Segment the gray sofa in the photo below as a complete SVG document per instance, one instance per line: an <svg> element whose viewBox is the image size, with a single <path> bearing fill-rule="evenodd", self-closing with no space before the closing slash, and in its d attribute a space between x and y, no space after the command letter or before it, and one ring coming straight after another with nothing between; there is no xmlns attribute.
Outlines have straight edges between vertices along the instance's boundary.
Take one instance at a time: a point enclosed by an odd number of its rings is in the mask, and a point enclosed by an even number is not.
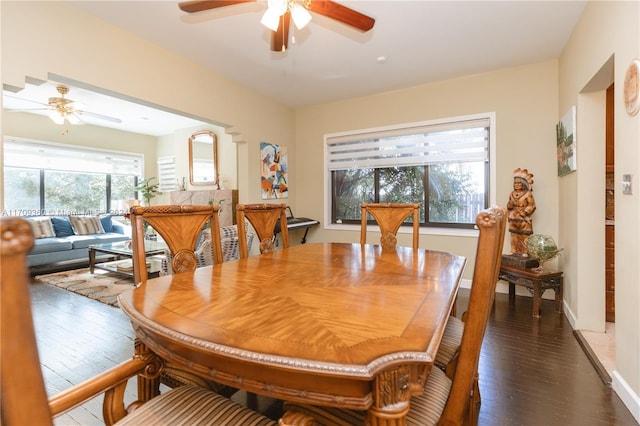
<svg viewBox="0 0 640 426"><path fill-rule="evenodd" d="M44 265L60 262L88 260L88 249L89 245L131 240L130 235L126 235L125 228L120 224L113 221L111 215L99 216L100 228L97 233L86 233L87 229L81 230L71 225L71 220L66 216L36 217L25 218L31 220L33 224L38 223L33 232L37 237L34 246L27 256L27 262L29 267ZM50 222L56 236L49 236L52 232L46 232Z"/></svg>

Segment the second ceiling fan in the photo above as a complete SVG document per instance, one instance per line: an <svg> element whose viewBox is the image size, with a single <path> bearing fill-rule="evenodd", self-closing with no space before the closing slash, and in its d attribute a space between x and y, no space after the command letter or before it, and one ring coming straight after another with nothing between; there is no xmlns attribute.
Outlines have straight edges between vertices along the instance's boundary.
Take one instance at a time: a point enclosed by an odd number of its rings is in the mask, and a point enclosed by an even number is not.
<svg viewBox="0 0 640 426"><path fill-rule="evenodd" d="M292 17L296 26L300 29L311 19L309 11L325 16L343 23L363 32L368 31L374 27L375 19L333 1L329 0L267 0L268 8L261 22L272 30L271 45L271 51L285 52L288 46L290 22ZM180 10L190 13L194 13L222 7L261 0L194 0L179 3Z"/></svg>

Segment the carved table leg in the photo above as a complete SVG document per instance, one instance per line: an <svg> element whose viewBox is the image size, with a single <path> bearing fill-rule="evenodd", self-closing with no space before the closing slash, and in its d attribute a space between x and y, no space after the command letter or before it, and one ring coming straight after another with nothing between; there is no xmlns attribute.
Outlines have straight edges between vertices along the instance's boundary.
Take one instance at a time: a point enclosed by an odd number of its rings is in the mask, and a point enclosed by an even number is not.
<svg viewBox="0 0 640 426"><path fill-rule="evenodd" d="M563 277L559 277L558 280L558 286L554 289L555 291L555 312L560 313L564 312L563 311L562 302L563 304Z"/></svg>
<svg viewBox="0 0 640 426"><path fill-rule="evenodd" d="M374 426L406 426L406 419L410 406L409 400L411 396L410 385L410 370L408 366L400 366L394 369L388 370L380 374L375 380L375 386L373 400L373 404L368 411L367 418L367 425Z"/></svg>
<svg viewBox="0 0 640 426"><path fill-rule="evenodd" d="M138 398L139 401L144 402L148 401L152 398L160 394L159 386L161 373L163 368L163 364L159 357L149 350L148 347L137 338L135 340L135 357L153 357L157 359L157 362L150 366L143 374L139 374L137 378Z"/></svg>
<svg viewBox="0 0 640 426"><path fill-rule="evenodd" d="M542 290L541 289L542 285L541 280L532 279L533 285L533 317L540 318L540 303Z"/></svg>

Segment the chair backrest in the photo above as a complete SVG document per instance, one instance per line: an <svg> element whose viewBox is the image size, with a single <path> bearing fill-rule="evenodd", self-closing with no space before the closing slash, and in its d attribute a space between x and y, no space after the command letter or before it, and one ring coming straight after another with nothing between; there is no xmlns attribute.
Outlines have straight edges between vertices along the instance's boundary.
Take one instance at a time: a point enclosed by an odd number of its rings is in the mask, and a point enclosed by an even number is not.
<svg viewBox="0 0 640 426"><path fill-rule="evenodd" d="M33 245L34 239L31 227L27 221L16 217L2 217L0 221L0 346L2 361L0 365L0 424L5 425L34 424L51 425L52 420L40 364L33 323L29 289L29 277L26 259L26 255Z"/></svg>
<svg viewBox="0 0 640 426"><path fill-rule="evenodd" d="M360 244L366 244L367 225L368 219L367 214L371 215L379 225L381 233L380 242L383 249L392 249L396 247L397 243L396 235L401 225L409 216L413 215L413 248L418 249L419 233L419 204L387 203L364 203L360 206L362 207Z"/></svg>
<svg viewBox="0 0 640 426"><path fill-rule="evenodd" d="M237 204L236 209L240 258L244 258L248 257L248 246L247 244L245 218L249 221L255 230L260 246L260 253L266 253L274 250L275 230L276 223L280 220L280 232L282 240L283 248L289 247L288 232L286 214L286 204L265 204Z"/></svg>
<svg viewBox="0 0 640 426"><path fill-rule="evenodd" d="M197 263L195 252L198 240L208 221L211 232L211 242L212 256L214 263L222 263L222 253L219 220L218 216L219 206L189 205L162 205L147 207L134 206L130 210L130 216L132 224L133 259L134 265L134 282L147 281L146 259L144 245L144 222L148 224L160 235L167 245L173 257L171 267L175 273L195 270Z"/></svg>
<svg viewBox="0 0 640 426"><path fill-rule="evenodd" d="M441 417L439 424L462 424L464 417L468 412L470 397L477 370L481 347L491 309L493 304L500 266L506 226L507 214L503 207L495 206L480 212L477 216L476 222L479 232L472 283L462 339L458 361L455 371L452 386L447 403Z"/></svg>

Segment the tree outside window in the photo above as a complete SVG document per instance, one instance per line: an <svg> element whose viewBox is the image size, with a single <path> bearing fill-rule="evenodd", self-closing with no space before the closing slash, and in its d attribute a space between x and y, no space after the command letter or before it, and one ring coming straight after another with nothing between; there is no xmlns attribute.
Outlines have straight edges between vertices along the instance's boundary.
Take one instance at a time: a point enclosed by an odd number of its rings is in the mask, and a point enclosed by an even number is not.
<svg viewBox="0 0 640 426"><path fill-rule="evenodd" d="M478 212L489 205L489 148L491 120L486 117L463 117L431 123L426 122L376 130L359 131L348 134L330 135L326 137L328 165L331 189L331 224L355 224L360 222L361 203L420 203L420 226L441 227L472 228ZM411 223L408 217L407 226Z"/></svg>

